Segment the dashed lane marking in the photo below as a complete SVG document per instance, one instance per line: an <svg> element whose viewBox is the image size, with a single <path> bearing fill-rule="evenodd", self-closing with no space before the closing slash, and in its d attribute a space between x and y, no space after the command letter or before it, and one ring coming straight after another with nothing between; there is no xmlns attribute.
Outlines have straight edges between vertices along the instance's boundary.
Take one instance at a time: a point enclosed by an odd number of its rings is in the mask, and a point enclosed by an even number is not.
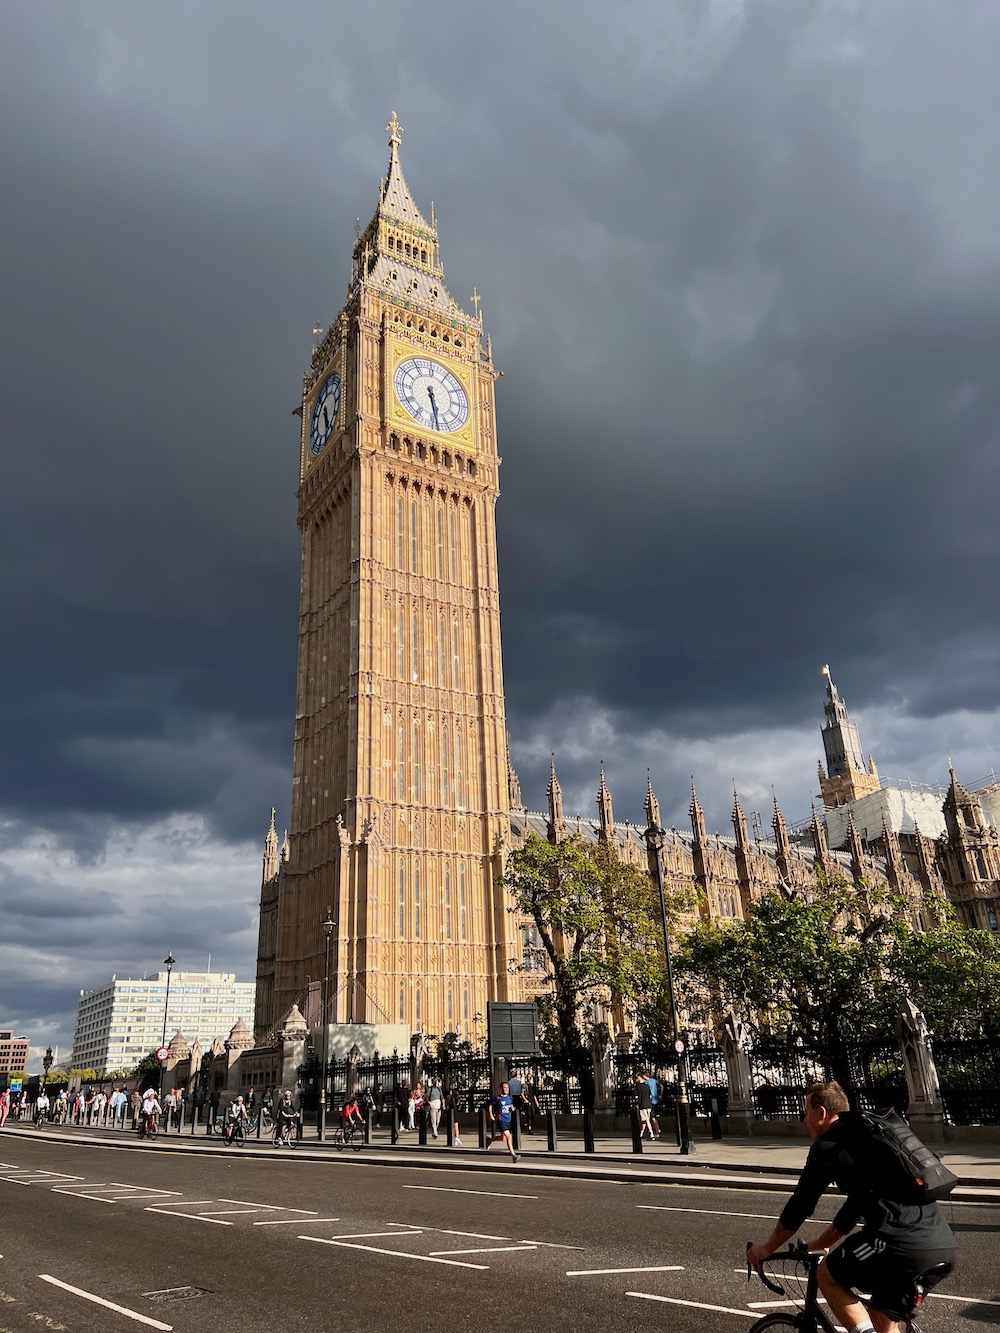
<svg viewBox="0 0 1000 1333"><path fill-rule="evenodd" d="M535 1196L502 1192L486 1191L481 1191L448 1187L439 1187L407 1184L402 1188L438 1192L447 1192L481 1196L506 1198L524 1200L537 1200L539 1196Z"/></svg>
<svg viewBox="0 0 1000 1333"><path fill-rule="evenodd" d="M995 1301L974 1297L957 1295L946 1293L929 1292L926 1297L938 1300L944 1300L962 1302L966 1302L979 1305L994 1307L1000 1306L1000 1301Z"/></svg>
<svg viewBox="0 0 1000 1333"><path fill-rule="evenodd" d="M567 1277L641 1273L685 1271L684 1266L675 1265L655 1266L612 1268L593 1270L570 1270L565 1273Z"/></svg>
<svg viewBox="0 0 1000 1333"><path fill-rule="evenodd" d="M479 1270L487 1271L489 1266L462 1261L392 1250L369 1246L361 1245L338 1239L327 1239L305 1236L301 1236L297 1239L360 1250L402 1258Z"/></svg>
<svg viewBox="0 0 1000 1333"><path fill-rule="evenodd" d="M338 1240L349 1240L412 1236L425 1234L423 1228L414 1228L400 1231L387 1231L372 1233L352 1233L336 1238Z"/></svg>
<svg viewBox="0 0 1000 1333"><path fill-rule="evenodd" d="M523 1243L538 1246L542 1246L550 1248L560 1248L579 1251L583 1251L585 1247L557 1243L536 1241L537 1240L525 1240Z"/></svg>
<svg viewBox="0 0 1000 1333"><path fill-rule="evenodd" d="M269 1205L240 1200L220 1198L218 1201L224 1203L240 1204L259 1209L267 1209L278 1211L299 1213L305 1215L314 1215L317 1210L313 1210L297 1209L279 1205Z"/></svg>
<svg viewBox="0 0 1000 1333"><path fill-rule="evenodd" d="M305 1218L298 1217L290 1219L254 1221L252 1225L259 1226L292 1225L290 1224L306 1225L320 1223L327 1223L336 1222L340 1220L339 1218L323 1218L319 1217L311 1218Z"/></svg>
<svg viewBox="0 0 1000 1333"><path fill-rule="evenodd" d="M93 1293L88 1292L64 1282L50 1275L42 1274L38 1278L70 1293L114 1311L146 1325L168 1333L172 1333L173 1326L151 1318L101 1297Z"/></svg>
<svg viewBox="0 0 1000 1333"><path fill-rule="evenodd" d="M434 1228L443 1234L456 1235L470 1238L494 1240L508 1240L512 1239L511 1237L490 1235L482 1233L472 1233L454 1229Z"/></svg>
<svg viewBox="0 0 1000 1333"><path fill-rule="evenodd" d="M444 1251L431 1251L430 1256L488 1253L535 1250L535 1246L528 1244L493 1247L483 1247Z"/></svg>
<svg viewBox="0 0 1000 1333"><path fill-rule="evenodd" d="M635 1205L640 1210L669 1211L695 1214L705 1216L718 1216L748 1218L748 1219L773 1221L776 1214L772 1213L764 1215L696 1208L660 1205ZM824 1224L825 1219L812 1219L820 1224Z"/></svg>
<svg viewBox="0 0 1000 1333"><path fill-rule="evenodd" d="M626 1291L625 1296L693 1308L744 1316L753 1319L758 1317L757 1312L746 1309L740 1309L709 1304L652 1294L633 1291Z"/></svg>

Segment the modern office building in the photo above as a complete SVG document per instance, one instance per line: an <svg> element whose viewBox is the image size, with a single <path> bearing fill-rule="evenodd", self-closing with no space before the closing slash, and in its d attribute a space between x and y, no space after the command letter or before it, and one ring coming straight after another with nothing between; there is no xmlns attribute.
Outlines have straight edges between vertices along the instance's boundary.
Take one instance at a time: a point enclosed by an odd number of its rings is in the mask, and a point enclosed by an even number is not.
<svg viewBox="0 0 1000 1333"><path fill-rule="evenodd" d="M25 1072L30 1043L27 1037L15 1037L12 1029L0 1029L0 1087L6 1086L11 1074Z"/></svg>
<svg viewBox="0 0 1000 1333"><path fill-rule="evenodd" d="M255 1002L255 983L237 981L235 973L172 973L167 1000L168 971L160 971L139 980L113 978L109 984L88 992L81 990L70 1067L103 1070L129 1069L158 1047L163 1036L165 1011L167 1042L179 1030L191 1044L197 1039L206 1049L216 1037L225 1038L239 1018L252 1019Z"/></svg>

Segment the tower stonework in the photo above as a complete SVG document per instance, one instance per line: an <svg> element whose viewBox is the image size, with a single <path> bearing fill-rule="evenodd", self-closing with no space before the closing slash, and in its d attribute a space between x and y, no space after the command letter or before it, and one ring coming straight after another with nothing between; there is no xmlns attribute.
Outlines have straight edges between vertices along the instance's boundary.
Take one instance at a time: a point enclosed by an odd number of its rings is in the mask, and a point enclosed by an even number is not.
<svg viewBox="0 0 1000 1333"><path fill-rule="evenodd" d="M510 792L502 676L495 515L499 486L492 355L480 315L463 312L445 288L435 222L420 214L398 160L401 130L392 116L389 167L374 216L357 238L346 306L320 340L304 377L299 492L302 569L290 849L279 878L270 1014L257 1010L258 1035L274 1024L324 973L324 919L329 908L336 923L330 954L327 1021L409 1025L412 1031L472 1033L489 999L519 999L517 932L498 880L510 831Z"/></svg>
<svg viewBox="0 0 1000 1333"><path fill-rule="evenodd" d="M870 755L866 766L857 727L850 719L846 705L832 680L829 667L824 665L823 672L826 682L825 724L821 732L826 760L826 771L821 763L819 769L820 794L827 810L832 809L879 790L881 785L876 766Z"/></svg>

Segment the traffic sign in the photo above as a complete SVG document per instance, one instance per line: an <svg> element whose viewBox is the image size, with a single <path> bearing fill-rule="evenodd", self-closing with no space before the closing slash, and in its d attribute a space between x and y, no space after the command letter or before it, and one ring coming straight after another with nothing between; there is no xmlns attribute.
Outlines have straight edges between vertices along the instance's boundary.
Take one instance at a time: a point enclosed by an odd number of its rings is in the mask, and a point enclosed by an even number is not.
<svg viewBox="0 0 1000 1333"><path fill-rule="evenodd" d="M685 1042L679 1038L673 1042L673 1047L677 1055L683 1054L685 1050Z"/></svg>
<svg viewBox="0 0 1000 1333"><path fill-rule="evenodd" d="M167 1047L160 1047L156 1052L156 1058L161 1062L166 1060L169 1055L169 1051Z"/></svg>

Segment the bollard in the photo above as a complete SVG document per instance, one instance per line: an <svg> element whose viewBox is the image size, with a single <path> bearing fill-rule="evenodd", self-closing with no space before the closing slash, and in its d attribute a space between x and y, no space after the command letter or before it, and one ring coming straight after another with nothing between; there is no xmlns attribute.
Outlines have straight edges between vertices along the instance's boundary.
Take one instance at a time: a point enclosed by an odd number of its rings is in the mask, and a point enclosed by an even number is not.
<svg viewBox="0 0 1000 1333"><path fill-rule="evenodd" d="M479 1138L479 1146L481 1150L486 1150L492 1141L492 1125L490 1124L488 1130L488 1117L486 1105L482 1105L479 1111L479 1122L478 1126Z"/></svg>
<svg viewBox="0 0 1000 1333"><path fill-rule="evenodd" d="M630 1123L632 1143L632 1153L641 1155L643 1151L642 1136L642 1123L640 1119L638 1110L634 1107L630 1112Z"/></svg>
<svg viewBox="0 0 1000 1333"><path fill-rule="evenodd" d="M262 1104L259 1109L257 1117L256 1136L259 1141L262 1136L262 1131L264 1115L264 1108Z"/></svg>
<svg viewBox="0 0 1000 1333"><path fill-rule="evenodd" d="M521 1130L520 1117L515 1106L511 1121L511 1126L512 1146L515 1153L521 1152Z"/></svg>
<svg viewBox="0 0 1000 1333"><path fill-rule="evenodd" d="M457 1131L457 1118L454 1106L448 1106L446 1110L447 1119L446 1122L446 1141L449 1148L454 1147L458 1136Z"/></svg>
<svg viewBox="0 0 1000 1333"><path fill-rule="evenodd" d="M594 1138L593 1115L589 1108L584 1108L583 1113L583 1127L584 1153L594 1154L596 1150Z"/></svg>
<svg viewBox="0 0 1000 1333"><path fill-rule="evenodd" d="M556 1152L558 1148L558 1134L556 1122L556 1114L553 1108L547 1108L546 1113L547 1139L547 1150L550 1152Z"/></svg>
<svg viewBox="0 0 1000 1333"><path fill-rule="evenodd" d="M400 1125L400 1109L398 1105L393 1103L391 1112L390 1139L392 1146L398 1145Z"/></svg>
<svg viewBox="0 0 1000 1333"><path fill-rule="evenodd" d="M417 1117L417 1122L418 1142L419 1146L426 1146L429 1117L429 1109L426 1104L418 1108Z"/></svg>
<svg viewBox="0 0 1000 1333"><path fill-rule="evenodd" d="M197 1105L193 1105L191 1114L189 1119L190 1125L190 1135L194 1135L199 1118L199 1108Z"/></svg>
<svg viewBox="0 0 1000 1333"><path fill-rule="evenodd" d="M369 1146L373 1140L374 1116L374 1111L372 1107L366 1108L364 1124L364 1143Z"/></svg>

